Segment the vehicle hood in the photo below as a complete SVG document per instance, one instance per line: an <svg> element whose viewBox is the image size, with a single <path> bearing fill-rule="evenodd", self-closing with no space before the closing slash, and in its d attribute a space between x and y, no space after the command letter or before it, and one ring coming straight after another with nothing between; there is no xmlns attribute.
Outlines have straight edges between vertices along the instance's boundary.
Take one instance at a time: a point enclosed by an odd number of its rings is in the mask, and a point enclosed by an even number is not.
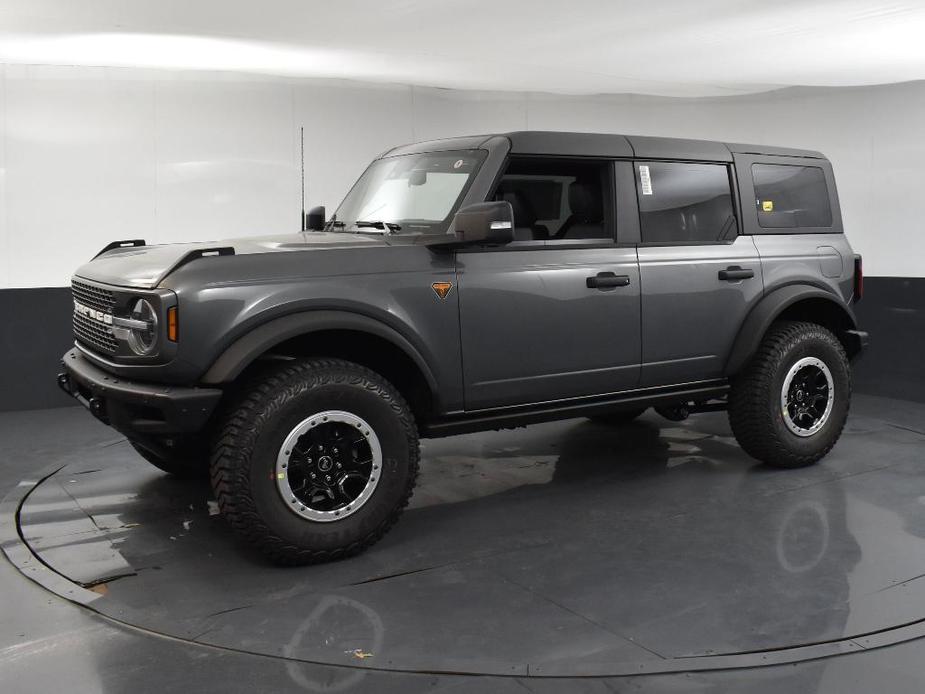
<svg viewBox="0 0 925 694"><path fill-rule="evenodd" d="M189 262L206 262L217 259L199 258L198 253L221 249L232 249L235 256L272 253L313 252L325 249L382 246L389 245L384 236L334 232L304 232L288 235L251 237L208 242L186 243L117 248L102 254L80 267L74 274L79 277L111 285L148 289L157 287L172 271Z"/></svg>

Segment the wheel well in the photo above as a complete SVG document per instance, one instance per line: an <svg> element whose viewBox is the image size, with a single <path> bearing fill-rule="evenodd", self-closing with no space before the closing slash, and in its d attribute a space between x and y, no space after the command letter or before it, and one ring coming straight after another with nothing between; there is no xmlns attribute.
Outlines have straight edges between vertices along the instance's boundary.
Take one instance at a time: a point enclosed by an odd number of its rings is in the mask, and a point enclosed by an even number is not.
<svg viewBox="0 0 925 694"><path fill-rule="evenodd" d="M848 313L834 302L826 299L814 297L800 300L787 307L775 318L775 322L783 320L802 321L818 324L830 330L840 341L848 354L849 358L854 356L858 349L856 343L846 338L846 331L854 329L855 325Z"/></svg>
<svg viewBox="0 0 925 694"><path fill-rule="evenodd" d="M434 405L432 392L424 375L413 359L393 343L388 340L369 333L353 330L323 330L293 337L273 347L254 362L263 364L269 359L284 357L336 357L367 367L382 376L395 386L406 400L419 423L424 422L433 411Z"/></svg>

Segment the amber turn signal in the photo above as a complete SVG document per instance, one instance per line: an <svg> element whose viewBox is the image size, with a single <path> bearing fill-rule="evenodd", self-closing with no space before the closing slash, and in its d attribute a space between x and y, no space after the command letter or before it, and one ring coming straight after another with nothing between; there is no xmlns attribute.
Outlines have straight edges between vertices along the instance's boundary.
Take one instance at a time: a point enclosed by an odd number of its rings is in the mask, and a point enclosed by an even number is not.
<svg viewBox="0 0 925 694"><path fill-rule="evenodd" d="M176 306L168 308L167 317L167 336L169 341L174 342L178 342L178 310Z"/></svg>

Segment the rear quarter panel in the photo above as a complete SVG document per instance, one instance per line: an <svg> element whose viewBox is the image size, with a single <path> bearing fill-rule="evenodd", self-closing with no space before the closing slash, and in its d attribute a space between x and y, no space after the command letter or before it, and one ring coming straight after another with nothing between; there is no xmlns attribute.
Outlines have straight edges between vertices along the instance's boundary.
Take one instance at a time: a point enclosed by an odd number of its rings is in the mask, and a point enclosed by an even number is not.
<svg viewBox="0 0 925 694"><path fill-rule="evenodd" d="M853 289L853 252L845 235L840 233L828 234L809 233L805 234L763 234L753 236L760 258L766 294L788 284L805 284L829 290L847 303L851 302Z"/></svg>
<svg viewBox="0 0 925 694"><path fill-rule="evenodd" d="M851 301L853 289L853 251L844 233L834 172L829 161L824 158L749 154L735 154L734 158L741 205L743 232L753 236L760 256L766 294L786 285L802 283L831 291L847 303ZM795 229L769 229L761 227L758 221L755 190L752 175L752 165L757 163L819 167L823 171L829 196L829 203L832 213L832 227Z"/></svg>

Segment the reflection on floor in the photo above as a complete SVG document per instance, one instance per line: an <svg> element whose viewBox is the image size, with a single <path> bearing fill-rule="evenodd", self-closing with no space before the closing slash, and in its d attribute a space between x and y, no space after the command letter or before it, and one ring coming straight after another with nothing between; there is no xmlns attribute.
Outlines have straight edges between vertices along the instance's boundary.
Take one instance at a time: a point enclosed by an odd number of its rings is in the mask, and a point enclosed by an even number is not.
<svg viewBox="0 0 925 694"><path fill-rule="evenodd" d="M650 414L633 424L615 429L580 420L424 442L422 476L410 509L386 539L358 558L322 566L281 571L232 538L203 485L176 482L143 463L124 442L77 410L0 416L0 455L4 493L38 467L65 466L33 491L22 508L22 534L42 560L77 583L94 587L92 609L143 629L197 642L187 645L141 635L48 601L4 566L2 584L28 598L0 609L0 678L16 672L23 692L43 681L44 647L78 658L65 634L35 637L29 614L69 623L93 649L81 649L83 670L102 681L124 671L129 648L147 649L138 670L147 674L170 651L240 670L272 671L292 688L320 691L415 690L429 683L458 689L467 678L402 674L380 670L481 673L499 676L486 691L564 691L564 680L536 678L655 671L669 663L842 640L860 652L866 645L853 637L925 618L925 473L925 406L861 397L842 442L820 466L800 471L771 471L738 450L722 415L702 415L677 425ZM850 691L836 673L870 671L851 662L914 664L923 642L915 642L801 665L632 679L634 685L717 691ZM626 678L574 681L589 691L623 688ZM248 677L231 682L224 672L214 688L234 692ZM921 689L925 676L904 681Z"/></svg>

